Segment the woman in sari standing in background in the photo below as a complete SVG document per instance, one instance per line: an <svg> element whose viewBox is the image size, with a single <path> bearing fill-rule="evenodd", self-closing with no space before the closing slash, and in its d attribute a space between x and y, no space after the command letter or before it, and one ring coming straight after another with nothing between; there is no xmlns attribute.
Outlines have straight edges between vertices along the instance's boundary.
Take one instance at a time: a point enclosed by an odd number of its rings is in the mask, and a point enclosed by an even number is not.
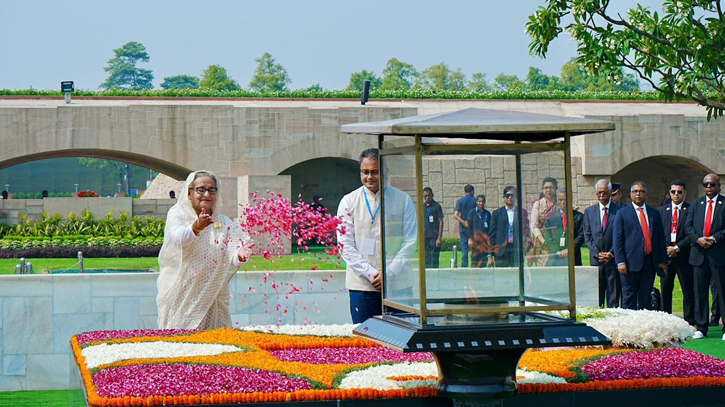
<svg viewBox="0 0 725 407"><path fill-rule="evenodd" d="M557 180L551 177L545 177L542 183L542 197L534 203L530 215L530 224L532 247L529 251L527 257L527 264L535 266L546 266L548 261L548 251L543 232L546 223L549 217L557 210L556 201L556 192L558 185Z"/></svg>

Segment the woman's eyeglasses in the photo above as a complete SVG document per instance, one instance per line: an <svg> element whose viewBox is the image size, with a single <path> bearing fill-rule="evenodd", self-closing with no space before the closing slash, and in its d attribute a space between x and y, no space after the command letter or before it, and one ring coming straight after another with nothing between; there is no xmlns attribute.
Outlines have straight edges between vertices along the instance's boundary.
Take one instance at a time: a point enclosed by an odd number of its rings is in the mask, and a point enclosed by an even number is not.
<svg viewBox="0 0 725 407"><path fill-rule="evenodd" d="M219 189L215 188L211 188L207 189L207 188L200 187L198 188L189 188L192 189L198 194L202 196L206 194L207 192L211 195L216 195Z"/></svg>

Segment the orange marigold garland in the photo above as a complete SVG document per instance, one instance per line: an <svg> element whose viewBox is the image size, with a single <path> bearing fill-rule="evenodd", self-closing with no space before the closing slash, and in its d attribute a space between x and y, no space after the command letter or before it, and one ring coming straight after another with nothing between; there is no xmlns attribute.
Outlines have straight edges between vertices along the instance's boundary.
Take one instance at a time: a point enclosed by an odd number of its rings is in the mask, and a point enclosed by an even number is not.
<svg viewBox="0 0 725 407"><path fill-rule="evenodd" d="M209 331L162 335L155 331L133 337L102 339L96 336L82 345L75 336L70 341L86 392L90 404L98 406L135 406L213 404L336 400L362 400L382 398L431 397L437 396L437 389L421 384L437 378L426 374L399 373L386 378L393 382L407 382L417 387L405 389L383 390L368 388L337 388L340 378L351 372L376 365L376 363L345 363L329 364L279 360L273 353L280 350L329 348L343 350L347 348L375 348L380 346L359 337L321 337L245 332L233 329L219 329ZM164 370L167 366L179 369L218 369L222 372L232 371L254 376L258 372L275 375L297 386L303 385L309 387L286 391L268 390L243 392L221 392L170 395L163 393L144 396L103 397L99 393L98 372L110 374L115 370L132 372L142 366ZM177 356L162 358L134 358L101 365L89 370L83 349L100 345L147 343L149 347L159 342L205 345L233 345L245 349L244 351L200 356ZM601 381L591 381L583 383L523 383L518 386L520 394L535 393L686 387L725 386L725 377L692 377L688 378L655 378ZM578 372L571 370L593 358L631 351L629 350L568 349L552 351L528 350L522 358L518 367L533 372L540 372L568 379L575 379Z"/></svg>

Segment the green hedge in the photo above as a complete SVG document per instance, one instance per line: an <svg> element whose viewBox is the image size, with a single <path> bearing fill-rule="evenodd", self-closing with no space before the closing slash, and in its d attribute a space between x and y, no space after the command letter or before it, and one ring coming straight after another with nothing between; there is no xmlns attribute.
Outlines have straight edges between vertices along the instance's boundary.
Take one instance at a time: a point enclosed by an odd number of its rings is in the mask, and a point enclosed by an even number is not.
<svg viewBox="0 0 725 407"><path fill-rule="evenodd" d="M13 250L36 248L63 247L130 247L153 246L159 246L163 244L163 237L130 238L108 237L68 236L54 238L32 237L13 237L0 238L0 249Z"/></svg>
<svg viewBox="0 0 725 407"><path fill-rule="evenodd" d="M70 236L72 241L74 236L114 237L131 239L141 237L164 237L165 220L151 217L130 217L128 213L121 211L118 217L113 217L113 211L109 212L106 217L95 219L91 211L85 210L79 216L71 212L65 219L60 214L50 215L46 212L41 213L39 220L30 220L26 214L20 214L20 224L12 226L5 224L0 225L0 237L4 238L11 237L28 237L59 238Z"/></svg>
<svg viewBox="0 0 725 407"><path fill-rule="evenodd" d="M406 90L385 91L377 90L370 93L370 99L517 99L598 100L658 100L658 94L654 92L624 91L591 92L581 91L574 92L562 91L522 90L479 92L469 91L443 91L410 89ZM312 91L308 90L290 90L279 92L258 92L249 90L229 91L216 91L199 89L134 91L118 89L101 91L89 90L76 90L72 95L77 96L118 97L158 97L183 98L187 97L204 98L277 98L334 99L356 99L360 97L360 91L335 90ZM15 96L63 96L59 90L48 90L26 89L22 90L0 89L0 95Z"/></svg>

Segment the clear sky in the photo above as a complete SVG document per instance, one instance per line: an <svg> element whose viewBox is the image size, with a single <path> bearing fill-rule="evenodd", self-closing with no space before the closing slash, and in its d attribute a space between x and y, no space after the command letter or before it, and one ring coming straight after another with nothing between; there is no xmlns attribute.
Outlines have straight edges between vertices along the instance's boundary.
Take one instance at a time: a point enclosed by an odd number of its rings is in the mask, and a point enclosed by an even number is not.
<svg viewBox="0 0 725 407"><path fill-rule="evenodd" d="M453 68L461 68L468 77L477 72L484 72L490 81L501 72L525 77L529 66L539 67L547 74L558 75L563 64L576 54L576 45L566 36L554 42L547 60L529 56L525 25L527 18L545 0L372 0L360 1L328 0L288 1L278 0L250 1L186 0L164 1L142 0L107 1L101 0L0 0L0 89L58 89L62 80L74 80L77 89L97 89L107 76L103 69L113 56L112 50L131 40L145 44L151 61L140 66L153 71L157 89L164 77L180 74L199 76L208 65L219 64L244 87L249 83L256 65L254 59L268 51L286 68L292 81L291 88L304 88L316 83L325 88L338 89L346 87L351 73L365 69L380 75L387 61L392 57L413 64L419 71L443 61ZM624 10L637 2L629 0L617 0L616 5ZM644 4L659 7L660 0L640 0Z"/></svg>

